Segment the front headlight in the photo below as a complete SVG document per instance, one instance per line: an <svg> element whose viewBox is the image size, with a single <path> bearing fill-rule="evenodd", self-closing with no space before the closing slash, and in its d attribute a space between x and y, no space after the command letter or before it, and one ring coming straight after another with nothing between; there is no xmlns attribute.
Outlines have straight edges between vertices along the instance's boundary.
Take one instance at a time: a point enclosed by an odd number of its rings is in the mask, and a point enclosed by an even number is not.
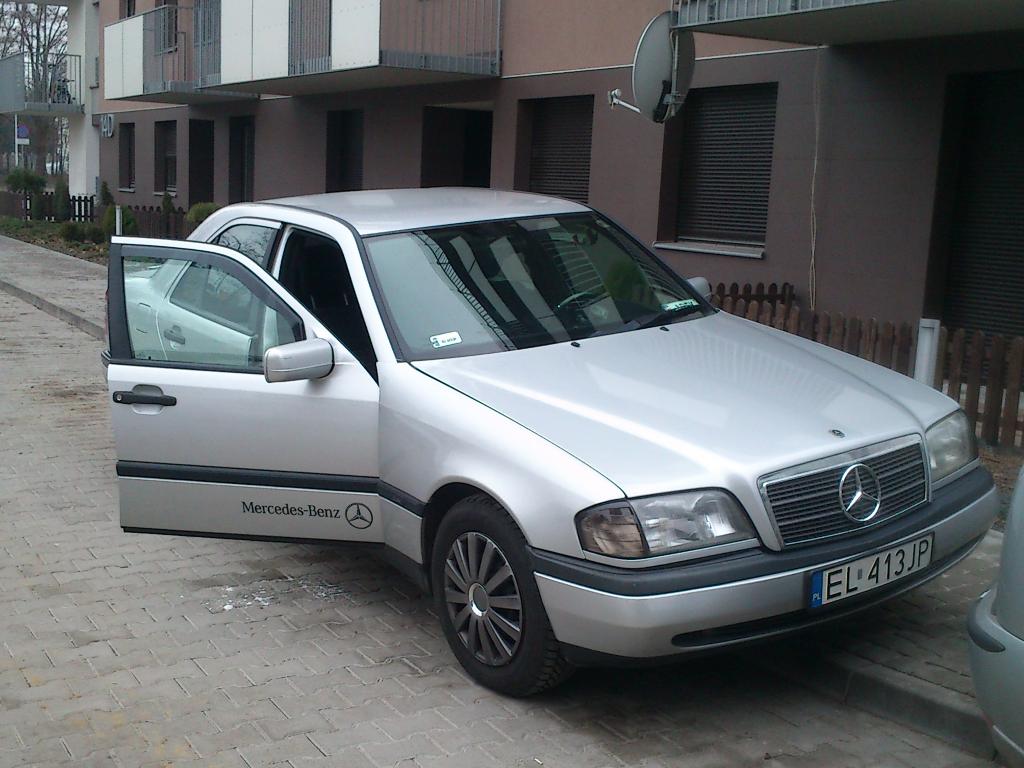
<svg viewBox="0 0 1024 768"><path fill-rule="evenodd" d="M748 516L732 496L720 490L702 490L655 496L612 503L581 512L577 517L577 526L582 547L589 552L613 557L632 558L662 555L735 542L755 539L756 535Z"/></svg>
<svg viewBox="0 0 1024 768"><path fill-rule="evenodd" d="M926 437L931 473L931 479L933 483L946 477L977 458L978 454L977 443L973 427L964 411L960 410L938 422L926 431Z"/></svg>

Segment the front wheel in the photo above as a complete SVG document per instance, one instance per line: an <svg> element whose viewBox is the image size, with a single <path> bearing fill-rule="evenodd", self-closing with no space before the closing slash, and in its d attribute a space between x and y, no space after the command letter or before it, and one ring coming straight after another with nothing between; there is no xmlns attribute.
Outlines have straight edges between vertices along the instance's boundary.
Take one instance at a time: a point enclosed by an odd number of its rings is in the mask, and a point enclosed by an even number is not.
<svg viewBox="0 0 1024 768"><path fill-rule="evenodd" d="M442 521L434 542L431 571L435 605L448 643L464 669L478 682L498 692L513 696L527 696L553 686L565 679L573 671L562 655L545 612L526 552L526 543L522 534L502 507L486 495L477 495L458 501Z"/></svg>

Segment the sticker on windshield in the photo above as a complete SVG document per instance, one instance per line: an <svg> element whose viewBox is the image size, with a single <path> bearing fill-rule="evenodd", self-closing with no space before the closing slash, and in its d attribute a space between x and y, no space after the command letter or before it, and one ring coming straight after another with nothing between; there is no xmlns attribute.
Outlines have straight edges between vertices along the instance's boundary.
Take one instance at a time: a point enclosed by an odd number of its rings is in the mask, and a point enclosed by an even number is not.
<svg viewBox="0 0 1024 768"><path fill-rule="evenodd" d="M429 337L429 340L434 348L440 348L452 345L462 343L461 335L457 332L450 332Z"/></svg>
<svg viewBox="0 0 1024 768"><path fill-rule="evenodd" d="M693 299L685 299L666 303L661 305L662 311L673 311L698 306L699 302Z"/></svg>

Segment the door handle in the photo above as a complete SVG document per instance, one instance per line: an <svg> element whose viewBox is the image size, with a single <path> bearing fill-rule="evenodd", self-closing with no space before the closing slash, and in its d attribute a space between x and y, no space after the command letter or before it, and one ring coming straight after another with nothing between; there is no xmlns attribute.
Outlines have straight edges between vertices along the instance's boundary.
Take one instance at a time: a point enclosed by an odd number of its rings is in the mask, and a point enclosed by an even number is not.
<svg viewBox="0 0 1024 768"><path fill-rule="evenodd" d="M177 401L176 397L165 395L144 394L130 391L116 391L112 394L114 403L131 405L136 404L148 404L164 406L168 407L176 405Z"/></svg>
<svg viewBox="0 0 1024 768"><path fill-rule="evenodd" d="M175 325L170 328L163 331L163 335L165 339L174 343L182 345L186 344L186 339L183 335L179 326Z"/></svg>

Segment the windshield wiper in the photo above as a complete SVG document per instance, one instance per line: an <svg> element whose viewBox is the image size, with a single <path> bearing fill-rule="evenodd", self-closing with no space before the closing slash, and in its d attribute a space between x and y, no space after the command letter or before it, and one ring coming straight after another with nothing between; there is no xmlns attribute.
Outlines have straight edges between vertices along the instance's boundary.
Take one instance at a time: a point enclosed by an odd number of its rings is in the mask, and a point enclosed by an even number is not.
<svg viewBox="0 0 1024 768"><path fill-rule="evenodd" d="M622 326L619 330L626 331L652 327L664 324L685 316L702 311L702 307L698 304L694 304L689 306L659 311L640 316L629 321Z"/></svg>

